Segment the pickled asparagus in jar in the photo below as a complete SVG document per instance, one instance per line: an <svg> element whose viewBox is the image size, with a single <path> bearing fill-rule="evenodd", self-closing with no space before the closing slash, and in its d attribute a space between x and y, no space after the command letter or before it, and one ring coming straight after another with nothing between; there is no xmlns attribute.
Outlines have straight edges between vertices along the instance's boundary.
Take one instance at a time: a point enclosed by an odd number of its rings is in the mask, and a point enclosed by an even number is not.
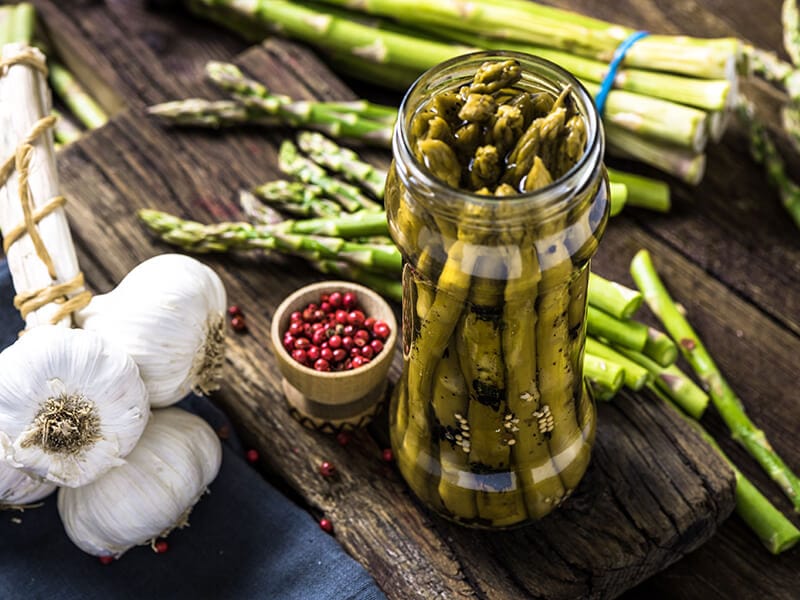
<svg viewBox="0 0 800 600"><path fill-rule="evenodd" d="M607 186L602 165L602 134L591 101L576 81L555 66L531 57L481 54L453 60L421 78L405 99L395 142L395 158L387 184L386 203L393 238L405 256L403 313L404 369L392 402L390 430L398 467L414 492L431 507L452 520L483 527L509 527L546 516L574 491L587 467L595 429L595 409L582 381L581 364L584 341L588 266L607 220Z"/></svg>

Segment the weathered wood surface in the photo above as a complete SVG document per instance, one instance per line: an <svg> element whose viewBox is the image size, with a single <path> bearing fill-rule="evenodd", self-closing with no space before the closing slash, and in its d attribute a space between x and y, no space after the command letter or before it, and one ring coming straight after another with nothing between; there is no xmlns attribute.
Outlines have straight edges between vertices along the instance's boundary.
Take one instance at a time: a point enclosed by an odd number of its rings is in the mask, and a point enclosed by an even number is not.
<svg viewBox="0 0 800 600"><path fill-rule="evenodd" d="M180 15L153 16L142 11L135 0L115 0L107 4L85 3L81 12L58 7L58 3L38 2L47 20L57 23L74 62L87 64L100 82L113 90L116 109L121 98L138 112L124 115L65 154L61 169L67 189L84 198L72 207L85 270L97 289L108 289L136 261L165 248L152 246L130 217L135 206L155 204L208 220L235 215L235 188L271 176L274 168L274 135L239 132L222 138L196 131L167 136L140 121L138 109L147 103L188 94L187 83L208 57L224 57L237 49L237 43L223 34L197 35ZM707 180L696 190L677 186L678 211L659 218L634 213L612 225L595 265L599 272L623 278L630 255L641 245L656 251L665 274L751 412L792 465L800 465L800 450L794 441L800 410L794 398L800 344L797 339L800 243L759 173L746 159L741 136L730 135L722 146L713 150ZM594 591L621 588L625 570L604 578L591 570L563 580L563 560L547 556L548 572L535 566L517 545L540 543L534 529L488 537L433 520L417 510L396 478L374 460L379 447L363 433L347 451L316 437L314 453L285 439L304 439L293 423L282 420L280 403L237 405L235 389L247 382L251 394L266 397L275 393L276 375L264 368L267 326L274 304L250 302L253 338L244 339L231 360L232 386L223 396L247 427L266 423L255 441L273 453L269 464L295 488L309 485L305 499L314 510L329 510L337 524L338 536L389 591L405 597L410 589L431 590L435 584L478 596L520 595L550 573L549 583L568 596L580 595L591 579ZM670 597L795 596L798 550L777 558L770 557L734 517L710 543L628 595ZM639 27L707 35L741 34L761 46L779 47L778 2L627 2L600 4L586 0L557 3ZM213 261L225 269L233 298L251 299L276 286L269 279L278 277L287 290L312 278L309 271L250 257ZM304 74L301 82L260 62L248 67L282 91L333 94L345 92ZM718 418L706 421L737 462L784 511L789 507L742 451L727 440ZM315 462L323 456L346 466L342 479L326 490L314 476ZM383 532L407 534L407 543L376 554L370 550ZM623 418L617 407L602 407L600 436ZM385 506L360 514L367 492L385 500ZM633 417L637 423L658 407L626 401L622 405L646 412ZM620 555L636 557L636 550L617 547ZM344 512L342 497L352 500L354 510ZM594 467L589 479L610 475ZM663 435L686 435L681 427ZM512 576L507 569L521 565L523 569Z"/></svg>

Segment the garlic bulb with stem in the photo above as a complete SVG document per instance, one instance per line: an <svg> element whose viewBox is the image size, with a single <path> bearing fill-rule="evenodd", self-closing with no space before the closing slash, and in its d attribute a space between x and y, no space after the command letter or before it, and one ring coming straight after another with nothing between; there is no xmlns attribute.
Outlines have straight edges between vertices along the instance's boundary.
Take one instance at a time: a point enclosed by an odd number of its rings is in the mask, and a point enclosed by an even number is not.
<svg viewBox="0 0 800 600"><path fill-rule="evenodd" d="M154 542L156 538L165 537L174 529L186 526L191 510L217 475L221 464L222 451L219 439L210 426L201 418L178 408L154 409L151 420L138 444L122 466L113 469L96 481L80 488L60 488L58 496L58 510L68 536L81 550L96 556L119 556L134 546Z"/></svg>
<svg viewBox="0 0 800 600"><path fill-rule="evenodd" d="M164 407L179 401L191 391L206 395L217 388L224 360L224 347L226 295L222 282L212 269L193 258L178 254L164 254L145 261L136 267L109 293L94 297L88 306L76 315L77 324L87 330L97 332L131 355L137 364L150 396L152 407Z"/></svg>
<svg viewBox="0 0 800 600"><path fill-rule="evenodd" d="M146 390L133 359L95 333L51 325L41 325L30 330L0 355L0 461L60 485L75 487L91 482L113 467L122 464L141 436L150 412Z"/></svg>
<svg viewBox="0 0 800 600"><path fill-rule="evenodd" d="M52 493L57 487L53 484L31 476L20 470L9 466L4 463L0 463L0 510L11 508L22 508L43 499Z"/></svg>

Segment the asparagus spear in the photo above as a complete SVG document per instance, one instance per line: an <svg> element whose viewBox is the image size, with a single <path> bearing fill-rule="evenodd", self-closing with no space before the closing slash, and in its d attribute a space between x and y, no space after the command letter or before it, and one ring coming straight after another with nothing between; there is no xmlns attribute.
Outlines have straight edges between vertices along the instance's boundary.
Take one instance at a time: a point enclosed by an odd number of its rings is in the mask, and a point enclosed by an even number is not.
<svg viewBox="0 0 800 600"><path fill-rule="evenodd" d="M341 137L373 142L387 147L391 141L392 125L396 111L364 101L335 103L303 100L296 100L284 95L272 94L262 83L246 77L238 67L232 64L215 61L209 61L206 66L206 75L217 85L250 110L260 114L272 116L294 127L305 127L317 129L337 138Z"/></svg>
<svg viewBox="0 0 800 600"><path fill-rule="evenodd" d="M326 10L319 6L304 6L281 0L271 0L267 2L237 2L233 0L193 0L189 6L194 9L199 8L204 15L213 18L220 13L229 19L233 14L249 23L263 25L265 29L335 51L355 53L364 58L379 64L387 64L416 69L420 73L433 65L470 51L468 47L437 42L390 31L382 31L365 24L342 17L340 13Z"/></svg>
<svg viewBox="0 0 800 600"><path fill-rule="evenodd" d="M388 228L385 211L377 212L360 211L352 214L344 214L335 218L322 218L284 221L277 225L272 227L272 231L279 231L287 233L318 235L349 239L354 238L362 238L372 236L388 236Z"/></svg>
<svg viewBox="0 0 800 600"><path fill-rule="evenodd" d="M628 387L636 391L641 390L652 378L651 374L646 369L595 338L587 337L585 348L587 354L591 354L597 357L609 360L623 367L624 371L624 384Z"/></svg>
<svg viewBox="0 0 800 600"><path fill-rule="evenodd" d="M682 354L692 367L707 389L715 406L731 432L733 439L743 445L794 504L796 510L800 512L800 480L785 463L769 444L763 431L757 428L745 412L745 407L726 381L698 336L686 319L677 308L657 273L648 252L640 249L631 263L631 274L642 292L649 307L677 343Z"/></svg>
<svg viewBox="0 0 800 600"><path fill-rule="evenodd" d="M626 201L626 206L633 206L661 212L669 212L671 205L669 187L666 183L649 178L620 171L615 169L607 168L609 179L612 183L624 184L627 190ZM612 200L613 198L613 187L612 189Z"/></svg>
<svg viewBox="0 0 800 600"><path fill-rule="evenodd" d="M616 216L622 211L627 202L628 194L628 189L625 184L610 182L609 187L610 192L609 199L610 201L609 216Z"/></svg>
<svg viewBox="0 0 800 600"><path fill-rule="evenodd" d="M399 280L378 274L366 269L360 268L350 262L329 260L317 260L309 263L315 268L322 273L357 282L374 290L386 298L398 302L402 301L402 285Z"/></svg>
<svg viewBox="0 0 800 600"><path fill-rule="evenodd" d="M349 149L341 147L333 141L318 133L305 131L298 134L297 141L299 148L318 164L330 170L341 174L350 181L365 186L377 199L382 199L385 187L386 172L372 165L361 160L357 153ZM397 111L393 111L390 124L393 126Z"/></svg>
<svg viewBox="0 0 800 600"><path fill-rule="evenodd" d="M649 326L646 343L642 351L644 355L653 360L661 366L666 367L673 364L676 360L678 355L678 350L676 345L667 334Z"/></svg>
<svg viewBox="0 0 800 600"><path fill-rule="evenodd" d="M673 401L680 406L682 410L694 418L699 420L703 415L709 402L709 396L675 365L664 367L639 352L617 346L616 350L637 364L645 368L653 376L653 384Z"/></svg>
<svg viewBox="0 0 800 600"><path fill-rule="evenodd" d="M734 472L736 480L736 512L759 538L764 546L773 554L777 555L795 546L800 539L800 532L745 476L722 450L712 436L698 422L688 419L658 388L650 387L651 391L668 405L672 407L678 415L691 425L710 446L716 450Z"/></svg>
<svg viewBox="0 0 800 600"><path fill-rule="evenodd" d="M623 321L591 305L588 307L587 324L587 330L589 335L600 338L604 338L613 344L640 351L644 349L648 339L648 328L643 324L632 320Z"/></svg>
<svg viewBox="0 0 800 600"><path fill-rule="evenodd" d="M741 97L737 107L737 114L748 129L750 141L750 151L755 161L763 165L769 182L778 190L783 205L797 226L800 227L800 186L793 181L786 172L786 168L783 160L774 143L765 128L756 118L753 106L745 97Z"/></svg>
<svg viewBox="0 0 800 600"><path fill-rule="evenodd" d="M437 425L440 430L438 438L441 473L437 491L445 508L457 519L467 521L473 520L479 517L475 491L478 487L478 476L470 473L468 454L470 449L470 429L465 420L468 403L468 394L467 385L461 370L455 348L448 348L439 362L434 377L432 404Z"/></svg>
<svg viewBox="0 0 800 600"><path fill-rule="evenodd" d="M323 189L316 185L299 182L292 182L284 180L275 180L260 185L253 188L252 193L255 197L282 211L301 217L336 217L342 214L341 205L325 197Z"/></svg>
<svg viewBox="0 0 800 600"><path fill-rule="evenodd" d="M519 40L544 46L562 49L605 62L609 61L620 42L634 31L629 29L567 11L519 0L507 0L501 3L490 0L457 0L445 3L433 3L416 0L362 0L355 5L349 0L323 0L328 4L343 6L393 18L403 23L433 26L443 26L503 39ZM733 72L740 49L738 39L705 40L683 36L659 36L655 35L641 40L631 48L626 56L626 64L651 70L659 70L709 78L727 78Z"/></svg>
<svg viewBox="0 0 800 600"><path fill-rule="evenodd" d="M309 159L300 154L296 146L289 140L284 140L280 148L278 158L279 168L286 173L295 177L306 183L311 183L317 185L328 195L341 204L343 208L349 212L354 212L360 210L381 211L382 207L365 195L356 187L331 176L321 167Z"/></svg>
<svg viewBox="0 0 800 600"><path fill-rule="evenodd" d="M637 290L633 290L623 285L606 279L592 272L589 278L588 297L589 304L619 319L628 319L636 312L641 305L643 298L641 293Z"/></svg>
<svg viewBox="0 0 800 600"><path fill-rule="evenodd" d="M342 260L366 269L398 276L402 268L402 257L394 246L378 246L345 241L339 238L278 232L271 228L256 227L248 223L234 223L226 222L208 225L182 219L159 211L144 209L139 211L138 216L148 228L165 241L189 251L199 253L259 249L291 254L312 260L327 259Z"/></svg>
<svg viewBox="0 0 800 600"><path fill-rule="evenodd" d="M597 399L605 401L610 400L621 388L624 382L624 367L608 359L603 358L587 353L584 357L583 368L584 376L592 386Z"/></svg>
<svg viewBox="0 0 800 600"><path fill-rule="evenodd" d="M272 126L281 124L281 120L277 117L265 114L261 111L253 111L235 101L230 100L213 101L197 98L166 102L148 107L146 112L169 124L176 125L218 128L248 124L255 124Z"/></svg>
<svg viewBox="0 0 800 600"><path fill-rule="evenodd" d="M64 102L75 116L89 129L95 129L100 127L108 121L108 117L104 111L73 75L62 65L51 58L48 62L50 83L54 91Z"/></svg>

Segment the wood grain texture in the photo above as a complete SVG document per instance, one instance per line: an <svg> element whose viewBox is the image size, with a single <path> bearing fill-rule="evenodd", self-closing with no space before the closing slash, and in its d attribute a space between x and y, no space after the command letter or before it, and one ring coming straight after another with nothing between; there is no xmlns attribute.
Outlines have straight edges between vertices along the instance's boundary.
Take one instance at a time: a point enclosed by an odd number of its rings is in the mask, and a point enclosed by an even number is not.
<svg viewBox="0 0 800 600"><path fill-rule="evenodd" d="M632 212L612 225L595 264L600 273L626 279L627 262L639 246L650 247L674 294L689 307L691 318L755 418L790 464L800 465L795 425L800 419L795 389L800 352L797 335L800 316L800 242L763 178L747 157L742 137L734 132L710 152L709 173L697 190L673 183L677 210L664 217ZM235 215L235 188L272 176L274 149L260 132L239 131L226 137L194 131L169 136L171 150L158 150L162 140L148 126L142 139L140 113L133 113L85 139L62 159L62 175L73 191L91 190L90 202L73 203L70 214L81 224L78 242L85 272L97 289L106 290L136 262L166 248L152 247L130 217L134 206L155 204L191 216L210 220ZM189 94L186 85L209 58L223 58L238 49L231 37L212 27L197 35L196 22L176 11L155 16L142 10L138 0L57 3L36 1L48 20L58 24L62 47L68 48L76 66L95 76L117 110ZM735 516L709 543L625 596L667 598L796 597L798 549L775 558L768 555ZM698 35L740 35L759 45L776 50L780 47L779 0L677 0L622 0L602 4L591 0L563 0L548 2L640 28ZM419 582L449 586L453 596L522 596L532 565L525 560L522 582L505 570L481 570L488 551L457 558L449 529L460 530L415 511L401 529L412 537L390 553L389 561L401 580L392 590ZM273 437L292 437L295 424L271 420L273 427L252 441L275 450L270 466L287 461L313 481L317 460L332 458L347 468L346 478L308 494L309 506L318 511L336 504L341 485L360 507L357 489L370 494L375 481L397 476L376 462L380 450L364 432L345 450L320 437L315 455L296 445L277 445ZM215 268L225 270L233 299L257 297L277 277L288 290L315 277L297 264L254 257L212 259ZM374 572L387 566L385 556L373 556L367 549L384 526L391 533L414 506L397 480L385 504L393 509L400 497L401 511L390 519L334 513L338 537L357 549L356 556ZM276 384L263 367L271 307L259 302L247 307L253 334L227 368L243 380L257 382L252 394L270 394ZM704 421L735 461L785 513L790 507L744 452L728 438L721 421L711 414ZM312 92L323 82L294 80L291 74L250 67L279 90ZM244 427L269 419L281 406L254 404L238 415ZM575 579L563 580L559 589L576 595L583 586ZM139 56L142 71L124 64L125 54ZM332 83L326 91L339 98L346 90ZM604 405L600 423L614 420ZM130 158L127 153L149 151L153 156ZM437 530L434 539L423 535L429 525ZM555 557L547 559L555 564L553 579L561 572ZM217 161L241 161L235 169ZM105 50L115 44L121 49L111 56ZM208 88L194 86L191 91L206 93ZM164 81L163 72L176 81Z"/></svg>

